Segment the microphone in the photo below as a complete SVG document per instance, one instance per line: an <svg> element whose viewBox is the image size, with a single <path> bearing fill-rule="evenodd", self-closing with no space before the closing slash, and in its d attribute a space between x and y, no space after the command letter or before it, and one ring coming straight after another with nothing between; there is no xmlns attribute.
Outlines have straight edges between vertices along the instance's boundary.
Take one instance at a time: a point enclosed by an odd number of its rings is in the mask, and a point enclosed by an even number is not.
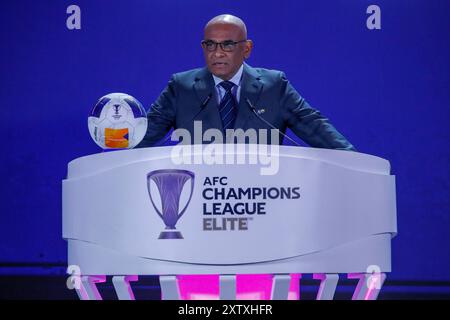
<svg viewBox="0 0 450 320"><path fill-rule="evenodd" d="M212 97L212 93L209 93L208 95L202 103L200 107L201 111L200 109L198 113L194 116L192 120L205 108L211 99Z"/></svg>
<svg viewBox="0 0 450 320"><path fill-rule="evenodd" d="M213 95L212 93L209 93L207 97L205 98L200 106L200 110L188 121L183 122L182 125L184 125L190 122L194 121L194 120L206 107L210 101ZM160 143L158 143L158 145L162 145L166 143L171 137L171 135L170 135Z"/></svg>
<svg viewBox="0 0 450 320"><path fill-rule="evenodd" d="M260 116L258 112L255 107L247 97L246 100L246 101L248 105L254 114L262 121L273 129L274 129L285 138L287 139L296 145L300 147L302 147L301 145L291 138L282 132L277 128L269 122Z"/></svg>

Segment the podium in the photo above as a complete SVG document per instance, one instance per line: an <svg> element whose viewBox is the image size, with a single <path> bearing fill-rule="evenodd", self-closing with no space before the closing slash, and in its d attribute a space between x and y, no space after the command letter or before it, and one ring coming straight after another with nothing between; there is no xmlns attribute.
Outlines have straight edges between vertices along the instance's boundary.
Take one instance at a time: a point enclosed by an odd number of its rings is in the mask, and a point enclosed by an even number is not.
<svg viewBox="0 0 450 320"><path fill-rule="evenodd" d="M95 285L110 276L119 299L135 299L130 282L138 280L140 275L159 275L163 299L180 299L179 279L183 275L219 275L220 299L236 299L236 275L255 274L270 274L272 280L271 299L286 299L292 275L311 274L320 281L316 299L332 299L339 281L339 273L358 280L352 299L376 299L386 276L391 270L391 239L397 234L395 176L390 175L390 162L375 156L349 151L283 146L215 144L148 148L99 153L75 159L69 163L67 179L63 180L63 237L68 243L68 272L80 299L102 299Z"/></svg>

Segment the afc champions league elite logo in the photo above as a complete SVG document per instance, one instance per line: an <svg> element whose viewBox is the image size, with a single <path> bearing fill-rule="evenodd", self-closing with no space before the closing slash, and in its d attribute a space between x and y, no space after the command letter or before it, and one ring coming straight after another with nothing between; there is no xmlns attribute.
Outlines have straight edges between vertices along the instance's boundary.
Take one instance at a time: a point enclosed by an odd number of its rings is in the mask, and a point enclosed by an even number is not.
<svg viewBox="0 0 450 320"><path fill-rule="evenodd" d="M167 169L165 170L156 170L147 174L147 186L150 199L153 206L158 215L161 217L166 227L160 234L159 239L183 239L181 232L177 231L175 227L176 224L186 210L191 200L193 194L195 173L186 170L172 169ZM179 211L180 200L184 186L190 180L190 192L189 197L183 209ZM160 210L155 202L156 199L152 193L153 188L151 186L152 180L157 188L161 200L160 205L161 209Z"/></svg>
<svg viewBox="0 0 450 320"><path fill-rule="evenodd" d="M115 104L113 105L114 109L114 113L115 112L113 116L112 117L116 120L118 120L123 116L119 114L119 110L121 109L121 105L119 104Z"/></svg>

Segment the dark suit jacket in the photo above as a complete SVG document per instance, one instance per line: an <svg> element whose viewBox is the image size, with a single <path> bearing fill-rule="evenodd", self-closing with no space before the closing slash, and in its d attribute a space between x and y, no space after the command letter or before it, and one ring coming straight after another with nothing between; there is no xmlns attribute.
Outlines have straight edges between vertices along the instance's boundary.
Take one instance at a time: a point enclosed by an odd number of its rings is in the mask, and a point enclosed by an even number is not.
<svg viewBox="0 0 450 320"><path fill-rule="evenodd" d="M331 124L320 112L314 109L299 95L286 78L283 72L258 68L253 68L244 64L237 118L235 122L235 129L266 129L270 131L271 127L258 118L252 111L246 99L257 109L260 116L284 133L286 128L290 128L297 136L312 147L349 150L355 149ZM146 135L143 140L137 147L146 147L153 146L164 137L171 128L183 128L189 130L193 140L194 134L194 121L202 121L202 132L212 128L223 130L219 112L214 81L212 75L207 68L201 68L174 74L166 87L157 100L151 107L147 115L148 119L148 127ZM207 105L201 110L202 106L207 99L208 95L213 95ZM279 140L275 142L281 144L283 137L279 134ZM271 143L269 133L269 141L260 143Z"/></svg>

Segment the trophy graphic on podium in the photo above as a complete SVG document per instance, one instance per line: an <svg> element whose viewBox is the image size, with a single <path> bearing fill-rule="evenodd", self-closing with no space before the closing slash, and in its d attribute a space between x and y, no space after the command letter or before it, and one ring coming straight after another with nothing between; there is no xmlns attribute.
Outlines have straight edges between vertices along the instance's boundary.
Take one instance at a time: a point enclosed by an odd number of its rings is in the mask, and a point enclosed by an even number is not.
<svg viewBox="0 0 450 320"><path fill-rule="evenodd" d="M176 230L175 226L178 221L186 210L191 200L193 194L195 173L186 170L174 169L166 169L164 170L156 170L147 174L147 186L150 199L153 206L158 215L161 217L166 227L160 234L158 239L184 239L180 231ZM190 179L191 183L190 195L184 207L181 211L179 210L181 194L185 185ZM151 181L155 182L161 201L161 209L155 204L155 200L151 190Z"/></svg>

